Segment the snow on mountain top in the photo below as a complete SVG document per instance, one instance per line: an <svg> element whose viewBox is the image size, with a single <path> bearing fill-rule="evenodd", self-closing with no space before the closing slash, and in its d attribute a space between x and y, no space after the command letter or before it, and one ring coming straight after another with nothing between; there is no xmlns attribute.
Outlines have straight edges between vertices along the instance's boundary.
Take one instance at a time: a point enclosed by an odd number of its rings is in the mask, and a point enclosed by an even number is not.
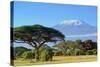
<svg viewBox="0 0 100 67"><path fill-rule="evenodd" d="M83 22L79 20L65 20L60 23L61 24L72 25L81 25Z"/></svg>

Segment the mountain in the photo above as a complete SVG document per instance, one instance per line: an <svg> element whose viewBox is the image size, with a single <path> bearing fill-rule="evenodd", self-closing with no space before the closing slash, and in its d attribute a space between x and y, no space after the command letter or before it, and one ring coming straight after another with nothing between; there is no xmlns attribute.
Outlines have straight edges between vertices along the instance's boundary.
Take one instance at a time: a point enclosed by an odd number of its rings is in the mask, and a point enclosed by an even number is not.
<svg viewBox="0 0 100 67"><path fill-rule="evenodd" d="M80 39L85 40L83 39L88 39L96 40L96 35L97 31L96 27L90 25L83 21L79 20L66 20L62 21L62 22L58 24L53 27L54 28L58 30L64 34L67 38L71 38L71 40L75 39L73 40L77 39ZM95 36L95 39L94 38Z"/></svg>

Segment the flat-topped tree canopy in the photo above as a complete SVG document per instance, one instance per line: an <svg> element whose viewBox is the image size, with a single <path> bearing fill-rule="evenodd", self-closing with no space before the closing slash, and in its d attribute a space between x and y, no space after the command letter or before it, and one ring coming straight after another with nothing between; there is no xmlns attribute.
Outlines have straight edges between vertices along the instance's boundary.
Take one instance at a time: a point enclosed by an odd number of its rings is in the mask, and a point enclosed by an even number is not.
<svg viewBox="0 0 100 67"><path fill-rule="evenodd" d="M15 27L13 30L13 41L16 42L21 42L31 44L31 46L35 46L36 47L45 43L46 42L50 42L63 41L65 36L60 32L59 31L49 27L45 27L41 25L35 24L37 25L30 25Z"/></svg>

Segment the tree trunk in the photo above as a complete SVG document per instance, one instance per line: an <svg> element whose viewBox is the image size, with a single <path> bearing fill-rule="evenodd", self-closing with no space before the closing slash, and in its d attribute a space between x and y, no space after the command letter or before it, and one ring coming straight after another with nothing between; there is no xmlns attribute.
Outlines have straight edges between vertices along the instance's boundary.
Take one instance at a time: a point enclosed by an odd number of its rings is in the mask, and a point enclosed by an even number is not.
<svg viewBox="0 0 100 67"><path fill-rule="evenodd" d="M36 61L39 61L39 48L35 48L35 57Z"/></svg>

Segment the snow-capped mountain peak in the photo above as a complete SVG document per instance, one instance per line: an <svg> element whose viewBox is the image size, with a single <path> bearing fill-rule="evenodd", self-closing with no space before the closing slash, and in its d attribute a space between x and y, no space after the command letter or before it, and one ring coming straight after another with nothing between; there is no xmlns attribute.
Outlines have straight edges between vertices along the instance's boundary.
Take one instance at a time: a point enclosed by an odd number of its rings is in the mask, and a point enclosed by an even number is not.
<svg viewBox="0 0 100 67"><path fill-rule="evenodd" d="M92 26L85 22L80 20L64 20L64 21L58 24L53 27L54 28L58 30L64 34L67 35L82 35L86 34L95 33L96 31L96 27Z"/></svg>
<svg viewBox="0 0 100 67"><path fill-rule="evenodd" d="M83 22L79 20L65 20L63 21L59 24L70 25L79 25L83 24Z"/></svg>
<svg viewBox="0 0 100 67"><path fill-rule="evenodd" d="M91 35L92 34L97 32L97 30L95 26L92 26L85 21L82 20L78 20L76 19L76 20L65 20L63 21L62 22L54 26L53 28L61 32L67 37L67 39L71 39L71 40L77 39L78 38L78 39L81 39L84 40L84 39L92 39L93 40L96 41L96 35ZM87 35L88 35L88 36ZM90 35L91 35L91 36ZM82 36L83 36L83 37ZM72 38L71 38L72 37Z"/></svg>

